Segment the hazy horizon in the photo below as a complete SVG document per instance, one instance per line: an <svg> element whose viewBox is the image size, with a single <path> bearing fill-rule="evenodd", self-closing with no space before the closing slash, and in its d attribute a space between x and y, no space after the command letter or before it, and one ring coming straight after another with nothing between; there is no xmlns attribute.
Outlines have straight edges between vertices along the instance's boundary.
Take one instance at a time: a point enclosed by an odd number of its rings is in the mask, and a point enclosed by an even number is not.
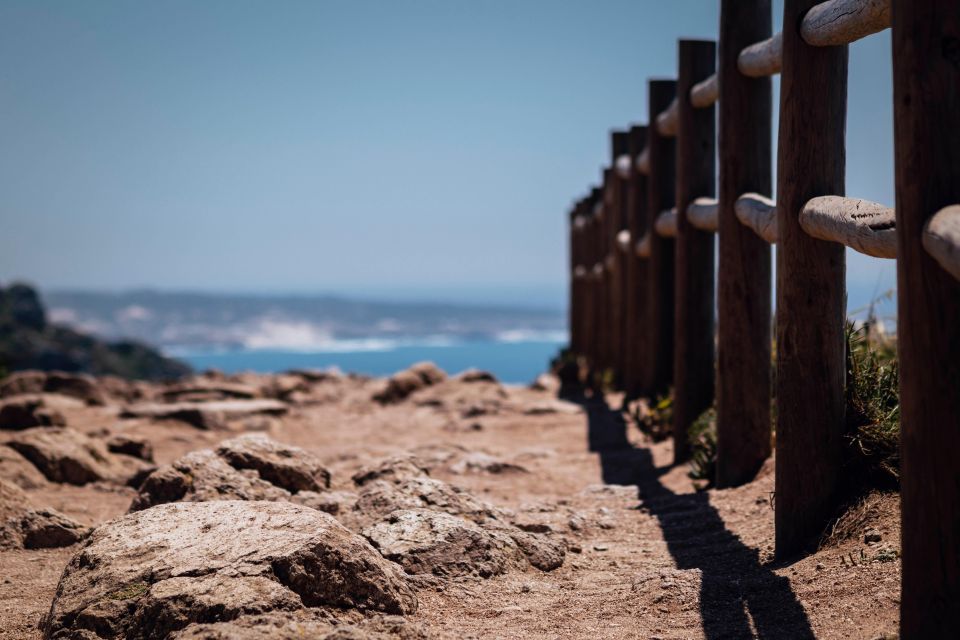
<svg viewBox="0 0 960 640"><path fill-rule="evenodd" d="M560 1L449 3L433 0L329 2L188 2L140 3L7 0L0 7L0 136L6 143L0 159L0 280L24 279L44 289L126 290L145 287L167 290L338 293L381 299L564 305L568 274L567 209L597 179L609 156L609 130L646 120L646 79L675 75L677 37L717 38L718 4L692 0L663 3ZM893 161L889 32L851 45L846 194L893 204ZM850 291L893 288L896 265L847 251ZM782 1L774 2L774 29L780 29Z"/></svg>

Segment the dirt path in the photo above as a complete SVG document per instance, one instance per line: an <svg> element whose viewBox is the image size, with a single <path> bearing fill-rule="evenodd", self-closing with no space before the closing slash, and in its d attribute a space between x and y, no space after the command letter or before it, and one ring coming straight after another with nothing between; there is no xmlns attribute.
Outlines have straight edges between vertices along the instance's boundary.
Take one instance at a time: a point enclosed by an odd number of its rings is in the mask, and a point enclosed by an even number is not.
<svg viewBox="0 0 960 640"><path fill-rule="evenodd" d="M899 549L896 497L877 498L851 518L849 536L791 564L773 564L772 462L752 484L733 490L696 492L684 469L669 467L670 443L651 445L603 401L562 402L551 392L479 383L446 382L419 392L397 405L380 406L368 400L377 381L342 381L324 391L324 402L298 403L286 417L232 422L229 431L202 431L181 423L118 419L118 407L80 407L67 412L68 425L92 434L107 430L148 437L161 464L249 429L266 430L273 439L306 448L321 457L333 473L333 489L351 490L351 474L373 460L398 452L413 452L428 464L432 476L459 486L513 514L514 522L551 531L568 542L564 565L548 574L531 568L487 579L461 578L421 583L417 619L435 632L461 638L850 638L875 639L897 631L900 563L889 560L889 549ZM37 622L47 609L63 566L74 553L73 549L0 551L0 638L38 638ZM53 484L30 492L32 498L91 525L124 514L135 491L101 484L76 487ZM463 462L479 452L509 466L477 471ZM867 545L862 541L867 528L879 530L883 541Z"/></svg>

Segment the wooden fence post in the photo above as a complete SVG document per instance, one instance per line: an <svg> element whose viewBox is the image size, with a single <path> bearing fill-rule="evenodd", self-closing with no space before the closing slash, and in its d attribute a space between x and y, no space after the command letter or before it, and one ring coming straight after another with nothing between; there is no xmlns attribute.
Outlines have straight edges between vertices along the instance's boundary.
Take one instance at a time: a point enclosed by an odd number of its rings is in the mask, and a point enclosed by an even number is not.
<svg viewBox="0 0 960 640"><path fill-rule="evenodd" d="M628 131L611 131L611 162L608 170L609 182L609 244L608 248L610 259L609 264L612 268L608 278L610 294L608 311L609 315L609 349L610 359L609 363L614 387L619 387L622 381L623 361L625 352L623 336L624 307L623 284L625 278L624 264L617 240L618 233L625 227L624 213L625 209L624 190L625 181L620 177L616 169L616 163L619 156L625 154L627 149Z"/></svg>
<svg viewBox="0 0 960 640"><path fill-rule="evenodd" d="M676 179L677 233L675 252L675 323L673 436L674 440L674 464L686 461L690 454L688 430L699 415L711 407L714 390L714 234L698 229L687 221L686 207L698 197L712 197L715 193L715 138L714 107L695 109L690 100L690 91L694 85L715 73L716 57L716 42L700 40L680 40L678 50L678 122L676 146L677 171Z"/></svg>
<svg viewBox="0 0 960 640"><path fill-rule="evenodd" d="M648 328L646 323L647 289L647 275L646 261L637 256L636 246L647 229L647 195L646 176L637 170L635 161L646 145L647 126L633 126L629 133L627 154L630 159L630 176L626 199L628 225L630 233L630 244L626 259L626 274L627 284L625 308L627 319L626 353L624 387L627 399L633 399L641 395L643 355L647 349Z"/></svg>
<svg viewBox="0 0 960 640"><path fill-rule="evenodd" d="M902 541L901 639L960 638L960 411L960 282L946 271L928 254L921 242L926 222L943 207L960 203L960 5L954 0L893 0L892 11L895 120L898 311L897 331L900 368Z"/></svg>
<svg viewBox="0 0 960 640"><path fill-rule="evenodd" d="M612 272L609 266L609 257L614 243L613 220L613 173L611 169L607 168L602 171L602 186L600 195L602 220L602 234L599 261L602 265L602 301L600 313L601 334L601 368L600 372L604 377L612 366L613 361L614 347L612 336L611 310L613 305Z"/></svg>
<svg viewBox="0 0 960 640"><path fill-rule="evenodd" d="M819 195L844 195L847 64L847 46L813 47L805 43L799 31L803 15L820 0L785 0L783 28L778 157L777 218L778 229L776 330L777 368L776 398L777 417L775 501L776 557L784 558L800 552L821 533L834 509L845 421L845 261L843 245L811 238L799 225L799 212L807 201Z"/></svg>
<svg viewBox="0 0 960 640"><path fill-rule="evenodd" d="M596 268L602 262L603 249L602 216L597 216L598 204L602 204L602 187L594 187L591 192L590 201L591 220L590 249L591 260L589 269L591 286L590 317L590 331L589 336L590 342L589 375L591 386L595 388L599 374L602 369L602 338L604 334L601 321L603 313L603 280L602 273L597 273Z"/></svg>
<svg viewBox="0 0 960 640"><path fill-rule="evenodd" d="M582 242L583 238L582 223L584 208L584 200L580 199L574 205L570 214L569 247L570 281L568 320L570 352L576 357L582 356L582 327L581 323L583 302L582 297L582 279L580 275L583 270Z"/></svg>
<svg viewBox="0 0 960 640"><path fill-rule="evenodd" d="M644 354L645 362L642 370L645 377L643 388L644 392L654 398L669 391L673 376L674 268L674 239L660 236L653 232L654 222L659 214L674 205L675 197L674 181L675 173L675 143L673 139L661 135L652 124L648 127L647 144L649 156L647 227L650 231L650 255L648 259L648 296L647 321L649 350ZM676 80L650 80L649 85L649 122L654 124L658 115L668 107L676 95Z"/></svg>
<svg viewBox="0 0 960 640"><path fill-rule="evenodd" d="M717 485L722 488L750 481L771 453L770 392L771 388L771 256L769 244L737 219L734 204L740 195L751 192L771 195L771 131L772 113L771 82L769 77L749 78L738 71L737 60L742 48L771 37L771 0L722 0L721 9L718 77L719 83L719 187L718 210L719 227L717 381Z"/></svg>

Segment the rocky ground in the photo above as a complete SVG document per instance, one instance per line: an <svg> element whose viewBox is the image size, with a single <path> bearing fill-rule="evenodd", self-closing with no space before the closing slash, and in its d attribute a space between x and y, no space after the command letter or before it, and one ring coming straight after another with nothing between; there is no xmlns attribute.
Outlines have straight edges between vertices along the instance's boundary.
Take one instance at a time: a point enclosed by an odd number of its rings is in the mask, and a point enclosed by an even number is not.
<svg viewBox="0 0 960 640"><path fill-rule="evenodd" d="M772 461L748 487L697 493L684 468L670 468L670 444L651 445L613 409L621 399L559 400L555 381L545 377L529 388L503 386L481 371L451 377L425 364L383 380L307 371L274 376L207 374L173 385L130 383L117 379L21 372L0 383L0 638L669 638L881 638L896 632L900 583L897 497L875 494L848 512L815 553L787 564L773 563Z"/></svg>

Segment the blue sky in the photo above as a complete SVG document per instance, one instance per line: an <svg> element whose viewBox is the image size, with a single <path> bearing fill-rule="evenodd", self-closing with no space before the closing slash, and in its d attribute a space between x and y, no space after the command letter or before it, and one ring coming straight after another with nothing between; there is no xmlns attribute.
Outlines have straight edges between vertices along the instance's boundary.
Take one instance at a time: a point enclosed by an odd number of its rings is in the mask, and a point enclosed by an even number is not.
<svg viewBox="0 0 960 640"><path fill-rule="evenodd" d="M644 120L647 77L674 75L677 37L716 37L719 3L712 0L632 1L485 0L318 0L314 1L172 0L161 2L2 0L0 15L0 279L26 278L42 286L111 289L140 287L258 292L352 292L363 295L538 302L562 302L566 281L566 210L595 181L608 154L608 130ZM893 204L892 101L888 32L871 37L851 47L847 193ZM848 263L850 289L894 286L895 264L851 254ZM782 2L775 2L775 29L780 27Z"/></svg>

